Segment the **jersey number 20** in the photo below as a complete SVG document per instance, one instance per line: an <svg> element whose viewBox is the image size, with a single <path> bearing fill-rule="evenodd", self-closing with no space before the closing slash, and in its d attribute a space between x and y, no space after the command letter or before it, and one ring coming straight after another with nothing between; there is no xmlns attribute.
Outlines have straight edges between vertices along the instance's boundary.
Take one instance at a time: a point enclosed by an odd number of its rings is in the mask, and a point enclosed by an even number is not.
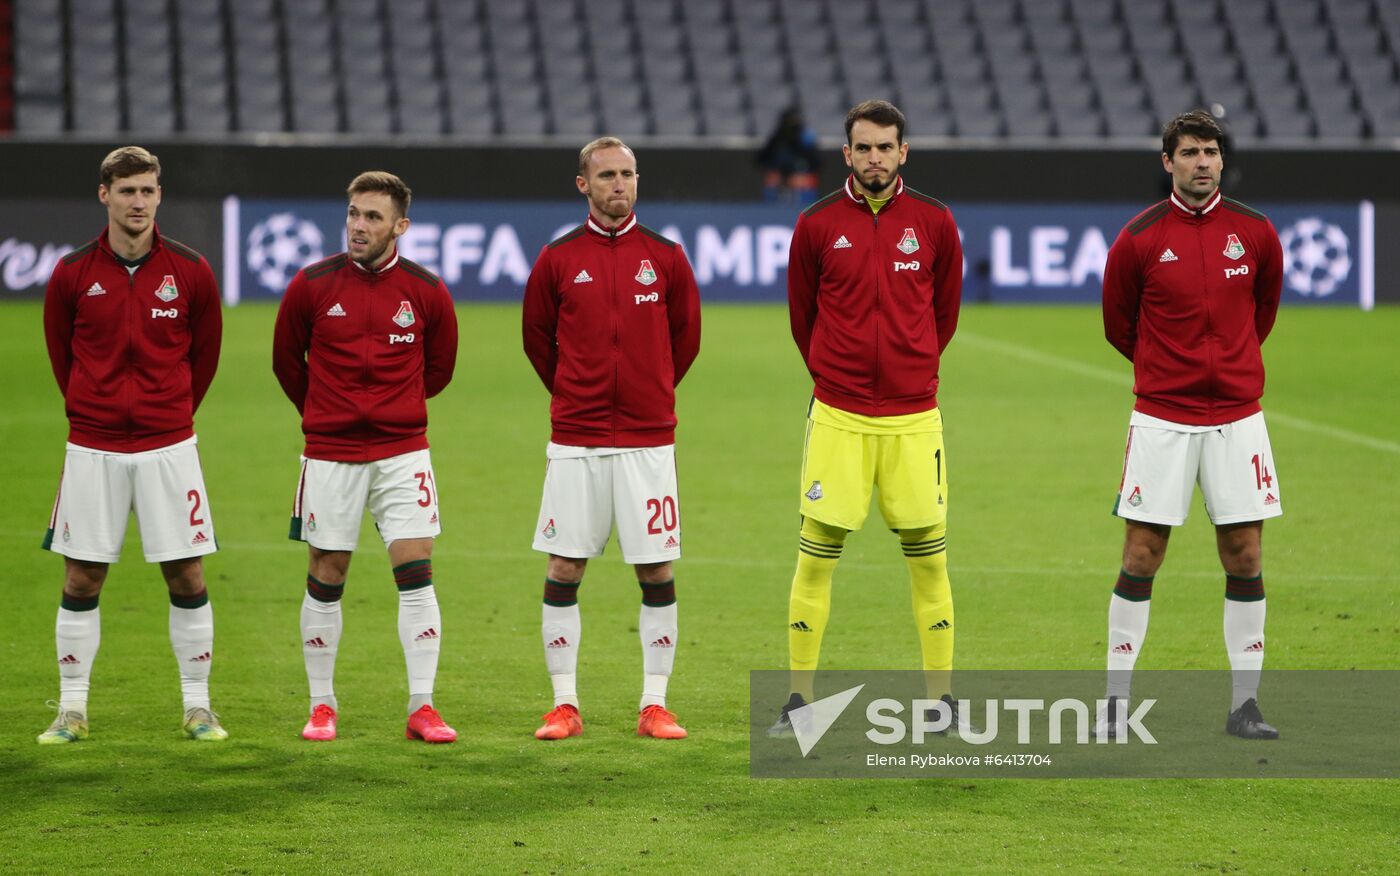
<svg viewBox="0 0 1400 876"><path fill-rule="evenodd" d="M654 498L646 500L647 509L651 516L648 522L647 534L659 534L665 531L674 531L678 524L678 515L675 499L669 495L659 500Z"/></svg>

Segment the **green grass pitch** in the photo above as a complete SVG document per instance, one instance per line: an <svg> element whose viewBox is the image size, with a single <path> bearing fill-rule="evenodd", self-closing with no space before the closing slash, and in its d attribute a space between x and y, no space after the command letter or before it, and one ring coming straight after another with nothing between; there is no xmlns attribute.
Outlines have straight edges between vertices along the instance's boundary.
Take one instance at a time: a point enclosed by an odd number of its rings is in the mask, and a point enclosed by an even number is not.
<svg viewBox="0 0 1400 876"><path fill-rule="evenodd" d="M228 310L222 368L197 423L221 550L206 563L218 627L213 698L233 738L203 747L179 738L179 686L166 635L166 596L133 535L103 594L103 644L94 673L91 740L63 748L34 745L58 689L52 641L62 562L38 549L58 475L66 426L44 352L38 304L0 307L4 503L1 507L0 871L413 872L417 870L511 872L886 870L1123 872L1396 872L1400 867L1400 785L1392 781L1084 780L757 781L748 778L747 671L785 665L785 605L796 545L797 468L809 385L779 307L707 307L702 355L681 390L679 453L686 545L677 573L682 635L670 701L693 737L677 744L634 736L641 669L636 627L639 591L614 550L593 564L581 592L584 621L580 681L587 732L565 743L541 744L530 735L550 701L537 630L544 560L529 549L548 433L546 396L520 350L517 308L465 305L457 379L431 406L430 430L445 527L434 566L446 626L436 703L462 735L458 745L431 747L403 740L405 685L388 560L368 525L350 573L337 685L342 714L340 741L315 746L297 737L307 707L297 624L305 551L285 538L301 436L270 371L271 307ZM1106 605L1118 564L1122 525L1110 517L1131 401L1127 365L1105 344L1094 308L968 307L944 362L942 395L951 486L949 552L959 627L959 668L1101 668ZM1266 348L1268 412L1287 514L1266 528L1265 565L1269 597L1269 667L1400 669L1395 567L1400 435L1400 311L1284 310ZM918 654L902 557L877 517L851 541L839 571L823 662L830 668L914 668ZM1221 576L1199 502L1159 574L1144 668L1222 668Z"/></svg>

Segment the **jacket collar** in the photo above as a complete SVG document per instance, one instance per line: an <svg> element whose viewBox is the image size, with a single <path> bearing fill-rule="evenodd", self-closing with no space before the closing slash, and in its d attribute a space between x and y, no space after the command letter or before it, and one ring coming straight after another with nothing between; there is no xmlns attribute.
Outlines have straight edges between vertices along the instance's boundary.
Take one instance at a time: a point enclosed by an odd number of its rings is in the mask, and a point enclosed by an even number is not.
<svg viewBox="0 0 1400 876"><path fill-rule="evenodd" d="M865 198L855 189L854 174L849 174L844 186L844 190L847 196L852 202L868 209ZM894 183L893 190L883 209L887 208L897 200L904 190L902 175L898 175Z"/></svg>
<svg viewBox="0 0 1400 876"><path fill-rule="evenodd" d="M1201 218L1211 213L1223 201L1221 192L1218 187L1213 195L1206 203L1199 207L1191 207L1180 199L1174 188L1169 196L1169 201L1178 213L1186 217Z"/></svg>
<svg viewBox="0 0 1400 876"><path fill-rule="evenodd" d="M605 227L596 222L591 213L587 216L586 226L590 232L609 239L619 237L631 231L637 224L637 219L635 211L631 213L616 226L612 228Z"/></svg>
<svg viewBox="0 0 1400 876"><path fill-rule="evenodd" d="M391 256L378 269L371 269L361 264L347 255L346 257L350 264L362 274L373 277L379 277L385 275L395 267L399 261L399 254L395 245Z"/></svg>
<svg viewBox="0 0 1400 876"><path fill-rule="evenodd" d="M101 232L97 241L99 247L115 259L121 259L110 244L110 228L104 228ZM153 226L151 248L143 260L148 258L163 248L162 237L157 226Z"/></svg>

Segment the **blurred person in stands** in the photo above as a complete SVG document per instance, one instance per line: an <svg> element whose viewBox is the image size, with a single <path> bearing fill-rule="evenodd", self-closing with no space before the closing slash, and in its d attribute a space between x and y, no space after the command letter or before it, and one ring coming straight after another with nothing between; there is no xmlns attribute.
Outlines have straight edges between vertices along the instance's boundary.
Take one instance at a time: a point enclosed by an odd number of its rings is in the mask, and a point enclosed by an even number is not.
<svg viewBox="0 0 1400 876"><path fill-rule="evenodd" d="M763 171L763 199L768 202L793 201L801 205L810 205L816 198L820 161L815 133L808 127L799 108L793 107L783 111L775 128L759 151L756 160Z"/></svg>

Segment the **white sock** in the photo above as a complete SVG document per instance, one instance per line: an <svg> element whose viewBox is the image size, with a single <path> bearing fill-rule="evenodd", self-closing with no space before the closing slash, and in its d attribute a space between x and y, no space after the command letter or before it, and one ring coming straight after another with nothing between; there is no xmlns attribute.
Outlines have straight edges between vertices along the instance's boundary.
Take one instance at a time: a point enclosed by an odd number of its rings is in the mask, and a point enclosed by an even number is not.
<svg viewBox="0 0 1400 876"><path fill-rule="evenodd" d="M1108 618L1109 629L1107 655L1107 696L1129 698L1132 673L1137 659L1141 651L1147 630L1150 610L1150 599L1138 601L1125 599L1115 593L1111 597Z"/></svg>
<svg viewBox="0 0 1400 876"><path fill-rule="evenodd" d="M409 714L426 705L431 705L436 672L439 659L442 628L440 612L433 585L399 591L398 630L406 661L410 699Z"/></svg>
<svg viewBox="0 0 1400 876"><path fill-rule="evenodd" d="M73 611L59 607L56 623L56 647L60 678L60 709L86 715L91 671L100 643L100 608L83 611Z"/></svg>
<svg viewBox="0 0 1400 876"><path fill-rule="evenodd" d="M343 618L340 601L324 602L314 598L308 593L304 597L300 615L300 629L303 642L303 654L310 692L312 710L319 705L327 705L334 709L339 709L333 687L333 677L343 626Z"/></svg>
<svg viewBox="0 0 1400 876"><path fill-rule="evenodd" d="M1232 700L1231 711L1238 709L1247 699L1257 699L1258 690L1264 657L1264 631L1267 600L1243 601L1228 599L1224 603L1223 619L1224 635L1229 662L1232 672Z"/></svg>
<svg viewBox="0 0 1400 876"><path fill-rule="evenodd" d="M553 689L555 707L567 704L578 708L579 703L577 692L577 657L581 634L581 617L578 603L567 606L555 606L547 604L542 604L541 629L546 663Z"/></svg>
<svg viewBox="0 0 1400 876"><path fill-rule="evenodd" d="M214 632L212 606L208 601L196 608L181 608L171 604L169 611L169 634L171 645L179 666L184 711L196 708L210 709L209 679L212 663Z"/></svg>
<svg viewBox="0 0 1400 876"><path fill-rule="evenodd" d="M678 636L677 631L677 604L673 602L665 606L650 606L643 604L640 610L639 625L639 634L644 656L644 687L639 710L652 705L665 706L668 681L673 669Z"/></svg>

